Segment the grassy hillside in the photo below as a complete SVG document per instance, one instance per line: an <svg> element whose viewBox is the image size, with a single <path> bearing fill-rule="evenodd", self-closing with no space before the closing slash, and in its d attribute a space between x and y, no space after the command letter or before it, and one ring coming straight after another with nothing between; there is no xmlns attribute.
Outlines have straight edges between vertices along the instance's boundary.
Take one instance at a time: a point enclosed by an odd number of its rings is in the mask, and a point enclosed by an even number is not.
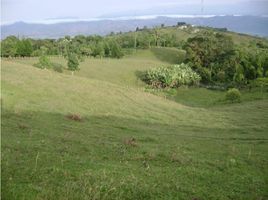
<svg viewBox="0 0 268 200"><path fill-rule="evenodd" d="M267 38L265 38L244 34L240 34L235 32L227 31L219 31L219 30L208 27L190 27L186 28L176 27L158 27L156 30L160 36L167 35L174 36L174 40L178 42L185 41L189 38L196 36L200 31L213 30L213 31L222 33L232 37L233 40L235 44L240 45L248 45L252 42L254 42L261 41L266 43L267 45ZM123 33L123 35L126 35L134 37L137 34L138 36L148 32L147 28L146 30L139 31L138 34L133 32L127 33Z"/></svg>
<svg viewBox="0 0 268 200"><path fill-rule="evenodd" d="M144 86L143 82L140 81L135 74L139 71L141 71L157 66L165 66L170 64L168 62L162 61L150 50L138 50L138 51L126 56L122 59L96 58L88 59L81 63L79 71L74 73L78 76L94 79L126 86L133 86L135 87ZM38 62L38 58L30 58L26 59L22 58L20 59L16 59L15 63L16 62L23 64L32 65ZM62 57L50 57L51 61L62 64L64 66L66 66L66 60ZM72 74L68 71L65 71L66 74Z"/></svg>
<svg viewBox="0 0 268 200"><path fill-rule="evenodd" d="M135 54L119 60L115 59L88 59L81 64L81 70L72 76L67 72L62 74L47 70L40 70L32 66L36 59L2 60L2 92L1 96L2 112L2 199L156 199L264 199L268 198L267 187L268 172L267 165L268 100L266 96L256 99L250 96L238 104L220 104L213 106L209 103L223 97L224 93L198 89L178 90L175 101L143 91L143 84L137 80L134 72L169 63L158 60L151 51L139 51ZM54 57L53 61L64 64L63 59ZM70 119L70 115L78 116L77 120Z"/></svg>
<svg viewBox="0 0 268 200"><path fill-rule="evenodd" d="M181 63L185 60L186 54L187 53L183 50L181 50L174 48L152 48L151 50L155 55L157 58L165 62L171 63L172 64L176 64Z"/></svg>

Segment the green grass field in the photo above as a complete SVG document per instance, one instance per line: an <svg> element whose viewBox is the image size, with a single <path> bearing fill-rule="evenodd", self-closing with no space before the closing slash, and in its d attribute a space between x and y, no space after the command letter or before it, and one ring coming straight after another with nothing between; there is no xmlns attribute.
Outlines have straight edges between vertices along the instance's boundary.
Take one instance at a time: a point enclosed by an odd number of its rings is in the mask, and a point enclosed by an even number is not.
<svg viewBox="0 0 268 200"><path fill-rule="evenodd" d="M48 70L41 70L32 66L38 59L26 59L2 60L1 100L2 110L2 126L1 189L2 199L10 200L23 199L27 200L36 199L86 199L183 199L187 200L220 199L260 200L268 198L268 145L268 97L267 92L253 91L242 91L242 102L233 104L222 103L225 93L199 88L183 88L167 93L152 94L146 91L145 86L136 76L136 72L158 66L170 65L158 59L151 51L139 51L122 59L88 59L80 65L81 69L72 76L67 70L63 74ZM65 64L63 58L52 58L54 62ZM71 114L79 116L79 120L69 119Z"/></svg>

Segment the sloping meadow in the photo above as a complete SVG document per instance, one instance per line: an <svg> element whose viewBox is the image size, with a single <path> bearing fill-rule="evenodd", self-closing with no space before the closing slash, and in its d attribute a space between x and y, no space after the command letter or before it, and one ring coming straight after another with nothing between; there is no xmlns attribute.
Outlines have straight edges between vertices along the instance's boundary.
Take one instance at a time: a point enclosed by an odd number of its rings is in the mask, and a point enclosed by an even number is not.
<svg viewBox="0 0 268 200"><path fill-rule="evenodd" d="M175 102L143 91L142 87L132 87L114 82L74 75L62 74L47 70L41 70L15 60L11 61L2 61L2 181L2 199L265 199L267 195L266 187L267 173L267 139L268 104L267 99L232 105L224 105L212 108L189 107Z"/></svg>

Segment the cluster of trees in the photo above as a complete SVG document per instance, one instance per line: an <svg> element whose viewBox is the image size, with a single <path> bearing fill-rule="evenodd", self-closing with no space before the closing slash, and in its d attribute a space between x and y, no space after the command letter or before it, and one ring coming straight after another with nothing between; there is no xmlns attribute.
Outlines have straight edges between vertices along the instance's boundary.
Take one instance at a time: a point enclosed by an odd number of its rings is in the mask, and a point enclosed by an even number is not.
<svg viewBox="0 0 268 200"><path fill-rule="evenodd" d="M84 36L80 35L72 38L68 36L58 39L40 39L36 40L32 39L19 39L14 36L10 36L5 39L1 41L1 57L27 57L31 56L54 55L59 55L66 56L70 49L78 55L84 56L103 57L121 58L124 55L121 47L115 39L111 37L91 36Z"/></svg>
<svg viewBox="0 0 268 200"><path fill-rule="evenodd" d="M7 57L26 56L31 56L33 52L33 47L30 39L24 39L20 40L16 37L14 36L10 36L5 39L6 40L1 41L1 56L3 57Z"/></svg>
<svg viewBox="0 0 268 200"><path fill-rule="evenodd" d="M247 84L251 80L261 77L268 76L268 48L249 47L245 48L243 46L239 46L235 45L231 37L221 33L216 33L211 31L207 31L199 34L193 38L189 38L184 46L187 53L186 61L202 78L202 83L224 83Z"/></svg>
<svg viewBox="0 0 268 200"><path fill-rule="evenodd" d="M178 40L178 39L175 33L170 34L169 32L162 32L160 28L149 29L145 27L142 31L138 30L136 32L132 32L125 34L111 34L105 37L97 36L87 36L79 35L72 38L68 36L58 39L20 39L14 36L10 36L5 39L1 41L1 57L23 57L47 55L65 55L67 51L67 47L71 47L75 52L83 56L104 57L121 58L124 54L122 49L147 49L153 47L182 47L182 42Z"/></svg>
<svg viewBox="0 0 268 200"><path fill-rule="evenodd" d="M163 32L162 32L160 28L149 29L147 28L143 28L141 32L140 30L126 34L119 34L114 36L116 39L119 45L123 48L132 48L137 49L135 48L144 49L148 49L152 47L178 47L182 46L182 42L177 39L177 35L175 33Z"/></svg>

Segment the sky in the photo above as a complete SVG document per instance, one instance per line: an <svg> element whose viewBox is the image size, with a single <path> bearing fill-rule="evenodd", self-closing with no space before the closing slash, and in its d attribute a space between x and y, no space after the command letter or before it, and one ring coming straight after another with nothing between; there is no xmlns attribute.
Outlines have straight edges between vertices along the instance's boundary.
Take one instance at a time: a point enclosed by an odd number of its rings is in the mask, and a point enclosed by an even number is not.
<svg viewBox="0 0 268 200"><path fill-rule="evenodd" d="M162 14L192 14L190 15L199 14L237 14L268 15L268 0L204 0L204 8L202 13L202 0L124 0L1 0L1 24L19 21L24 21L28 22L39 21L58 18L66 18L87 19L102 16L106 16L110 17L114 16L137 15Z"/></svg>

